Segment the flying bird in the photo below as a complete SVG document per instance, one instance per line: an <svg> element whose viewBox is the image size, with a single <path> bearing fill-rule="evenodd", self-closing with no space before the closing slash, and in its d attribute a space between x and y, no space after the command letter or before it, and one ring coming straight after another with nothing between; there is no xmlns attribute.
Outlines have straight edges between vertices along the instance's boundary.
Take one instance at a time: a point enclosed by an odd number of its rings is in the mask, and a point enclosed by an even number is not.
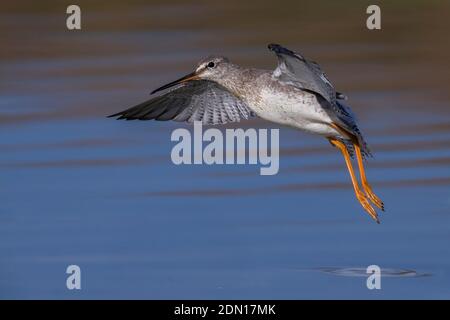
<svg viewBox="0 0 450 320"><path fill-rule="evenodd" d="M168 120L192 122L199 121L206 125L215 125L235 122L255 116L282 125L291 127L324 137L342 153L350 175L356 197L367 213L379 224L378 214L370 203L384 211L384 204L374 193L367 180L363 160L372 155L358 126L354 115L349 106L342 102L348 99L343 93L337 92L319 65L303 56L277 44L271 44L267 46L278 57L278 65L274 71L242 67L231 62L224 56L211 56L199 62L193 72L177 80L167 84L153 91L151 99L140 104L110 116L128 120ZM361 183L360 187L351 161L355 156L357 161Z"/></svg>

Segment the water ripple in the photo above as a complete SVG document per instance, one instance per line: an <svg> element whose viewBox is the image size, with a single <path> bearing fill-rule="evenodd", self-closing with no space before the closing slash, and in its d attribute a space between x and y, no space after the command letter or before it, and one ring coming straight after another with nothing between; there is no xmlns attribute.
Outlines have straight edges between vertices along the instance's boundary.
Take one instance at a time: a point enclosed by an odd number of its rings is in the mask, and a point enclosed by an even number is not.
<svg viewBox="0 0 450 320"><path fill-rule="evenodd" d="M321 267L314 270L325 273L339 276L352 277L367 277L370 275L366 272L366 268L360 267L349 267L345 268L333 267ZM393 268L381 268L381 277L419 277L432 276L428 273L422 273L411 269Z"/></svg>

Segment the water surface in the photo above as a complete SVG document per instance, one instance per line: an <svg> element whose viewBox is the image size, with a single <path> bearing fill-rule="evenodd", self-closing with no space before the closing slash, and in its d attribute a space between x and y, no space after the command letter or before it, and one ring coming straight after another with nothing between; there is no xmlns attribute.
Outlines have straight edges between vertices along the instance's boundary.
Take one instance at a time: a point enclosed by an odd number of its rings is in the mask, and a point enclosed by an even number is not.
<svg viewBox="0 0 450 320"><path fill-rule="evenodd" d="M0 171L0 298L93 298L270 299L331 298L336 299L450 298L450 116L448 83L449 49L448 34L450 17L447 3L432 1L382 3L382 31L368 31L365 27L365 1L288 1L284 5L231 1L217 3L188 1L160 2L78 1L83 13L83 30L74 32L65 30L65 4L43 0L39 4L13 3L2 6L0 25L4 50L0 50ZM265 45L277 41L319 61L339 90L346 93L376 157L367 163L368 177L388 209L381 216L381 226L374 223L355 200L342 157L323 139L285 128L280 129L280 173L274 176L260 176L257 166L174 166L170 159L172 130L188 125L175 123L115 121L104 117L145 100L151 90L186 73L200 58L217 52L241 64L270 69L277 63ZM386 271L381 290L368 290L362 272L374 263ZM82 290L76 292L65 289L66 266L77 263L82 269ZM257 120L241 126L271 128L276 126Z"/></svg>

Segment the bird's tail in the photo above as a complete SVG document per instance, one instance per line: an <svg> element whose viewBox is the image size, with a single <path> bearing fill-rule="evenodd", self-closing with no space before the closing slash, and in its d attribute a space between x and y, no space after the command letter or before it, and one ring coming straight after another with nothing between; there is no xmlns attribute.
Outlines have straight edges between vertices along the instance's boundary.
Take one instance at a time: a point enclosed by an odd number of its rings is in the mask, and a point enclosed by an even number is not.
<svg viewBox="0 0 450 320"><path fill-rule="evenodd" d="M342 141L345 145L348 151L353 159L354 153L354 145L359 146L364 159L366 159L373 156L368 145L359 129L356 125L350 130L334 122L332 125L340 134L347 139L342 139Z"/></svg>

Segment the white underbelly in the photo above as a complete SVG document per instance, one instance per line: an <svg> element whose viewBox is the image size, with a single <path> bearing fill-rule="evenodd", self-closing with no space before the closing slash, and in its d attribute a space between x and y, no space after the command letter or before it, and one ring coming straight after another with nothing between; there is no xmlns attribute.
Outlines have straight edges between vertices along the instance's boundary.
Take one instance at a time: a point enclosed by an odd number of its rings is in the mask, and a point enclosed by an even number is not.
<svg viewBox="0 0 450 320"><path fill-rule="evenodd" d="M329 125L333 122L321 106L314 95L302 91L297 95L288 96L282 93L273 94L273 92L267 92L263 93L262 98L258 103L252 104L251 107L258 116L269 121L303 130L312 133L328 136L333 136L339 133Z"/></svg>

